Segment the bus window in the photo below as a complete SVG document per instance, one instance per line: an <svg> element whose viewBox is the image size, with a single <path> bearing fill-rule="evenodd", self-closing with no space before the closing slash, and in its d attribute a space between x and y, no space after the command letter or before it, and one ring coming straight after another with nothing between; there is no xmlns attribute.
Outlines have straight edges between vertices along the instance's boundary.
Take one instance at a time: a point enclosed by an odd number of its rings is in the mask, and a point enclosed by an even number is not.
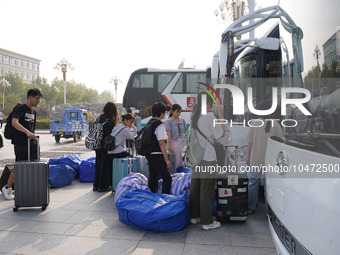
<svg viewBox="0 0 340 255"><path fill-rule="evenodd" d="M201 82L205 83L205 74L203 73L187 73L186 76L186 92L189 93L198 93L198 89L199 85L197 82Z"/></svg>
<svg viewBox="0 0 340 255"><path fill-rule="evenodd" d="M136 74L134 78L132 87L135 88L154 88L154 75L152 74Z"/></svg>
<svg viewBox="0 0 340 255"><path fill-rule="evenodd" d="M183 79L183 73L177 81L176 84L173 89L172 92L173 93L182 93L184 92Z"/></svg>
<svg viewBox="0 0 340 255"><path fill-rule="evenodd" d="M273 60L269 60L266 65L266 71L267 77L281 77L281 62L280 60L272 59Z"/></svg>
<svg viewBox="0 0 340 255"><path fill-rule="evenodd" d="M158 92L161 93L173 78L175 75L175 73L171 74L172 73L164 73L162 74L158 74Z"/></svg>

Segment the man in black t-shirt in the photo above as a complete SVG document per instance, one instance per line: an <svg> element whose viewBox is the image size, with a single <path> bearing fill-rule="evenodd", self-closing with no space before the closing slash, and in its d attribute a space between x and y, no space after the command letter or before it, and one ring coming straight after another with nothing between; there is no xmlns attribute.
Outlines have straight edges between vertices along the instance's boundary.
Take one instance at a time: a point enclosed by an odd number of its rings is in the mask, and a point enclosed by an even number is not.
<svg viewBox="0 0 340 255"><path fill-rule="evenodd" d="M28 160L28 137L30 140L30 160L34 160L37 159L37 148L36 137L34 133L36 124L36 112L34 109L39 103L42 96L41 92L37 88L28 90L27 95L27 99L25 104L15 106L13 110L12 125L16 130L16 131L12 140L12 144L14 145L15 159L16 162L24 160ZM8 180L7 184L2 188L2 192L3 192L6 199L13 199L12 190L12 186L14 182L14 172L12 172Z"/></svg>

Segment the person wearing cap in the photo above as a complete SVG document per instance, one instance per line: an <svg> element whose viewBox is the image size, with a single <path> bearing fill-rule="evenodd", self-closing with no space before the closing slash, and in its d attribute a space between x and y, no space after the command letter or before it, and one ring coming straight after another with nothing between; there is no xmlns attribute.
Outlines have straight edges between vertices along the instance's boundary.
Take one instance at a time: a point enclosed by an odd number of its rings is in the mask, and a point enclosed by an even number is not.
<svg viewBox="0 0 340 255"><path fill-rule="evenodd" d="M135 125L137 129L137 131L138 133L141 129L141 116L140 118L139 110L135 110L134 112L135 120Z"/></svg>

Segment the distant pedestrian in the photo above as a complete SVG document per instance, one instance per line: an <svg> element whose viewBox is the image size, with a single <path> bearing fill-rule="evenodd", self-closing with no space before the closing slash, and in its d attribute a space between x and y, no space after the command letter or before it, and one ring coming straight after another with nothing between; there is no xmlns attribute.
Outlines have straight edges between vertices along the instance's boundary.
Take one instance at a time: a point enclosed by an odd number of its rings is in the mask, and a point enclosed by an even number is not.
<svg viewBox="0 0 340 255"><path fill-rule="evenodd" d="M170 114L171 108L169 105L166 105L166 109L165 113L164 120L167 120L168 119Z"/></svg>
<svg viewBox="0 0 340 255"><path fill-rule="evenodd" d="M137 131L138 133L141 129L141 119L140 115L139 110L135 110L134 113L135 121L135 125L137 129Z"/></svg>
<svg viewBox="0 0 340 255"><path fill-rule="evenodd" d="M180 117L182 109L180 105L178 104L173 104L171 110L169 117L165 122L165 127L167 132L168 138L168 145L169 153L174 153L175 155L175 169L183 165L183 158L181 150L181 144L185 129L186 124L184 119Z"/></svg>
<svg viewBox="0 0 340 255"><path fill-rule="evenodd" d="M88 122L91 122L92 120L92 113L89 108L87 110Z"/></svg>
<svg viewBox="0 0 340 255"><path fill-rule="evenodd" d="M4 113L0 112L0 124L1 124L0 128L2 129L3 123L3 114Z"/></svg>
<svg viewBox="0 0 340 255"><path fill-rule="evenodd" d="M100 115L97 109L96 112L94 115L94 121L96 121Z"/></svg>

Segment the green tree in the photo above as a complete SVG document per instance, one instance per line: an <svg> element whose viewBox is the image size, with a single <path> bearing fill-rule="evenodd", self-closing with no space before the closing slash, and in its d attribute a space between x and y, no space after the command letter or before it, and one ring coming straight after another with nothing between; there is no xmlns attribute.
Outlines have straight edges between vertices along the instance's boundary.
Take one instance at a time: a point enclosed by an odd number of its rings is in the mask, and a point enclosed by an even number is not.
<svg viewBox="0 0 340 255"><path fill-rule="evenodd" d="M110 101L114 101L114 97L113 93L109 90L104 90L100 95L100 103L105 103Z"/></svg>

